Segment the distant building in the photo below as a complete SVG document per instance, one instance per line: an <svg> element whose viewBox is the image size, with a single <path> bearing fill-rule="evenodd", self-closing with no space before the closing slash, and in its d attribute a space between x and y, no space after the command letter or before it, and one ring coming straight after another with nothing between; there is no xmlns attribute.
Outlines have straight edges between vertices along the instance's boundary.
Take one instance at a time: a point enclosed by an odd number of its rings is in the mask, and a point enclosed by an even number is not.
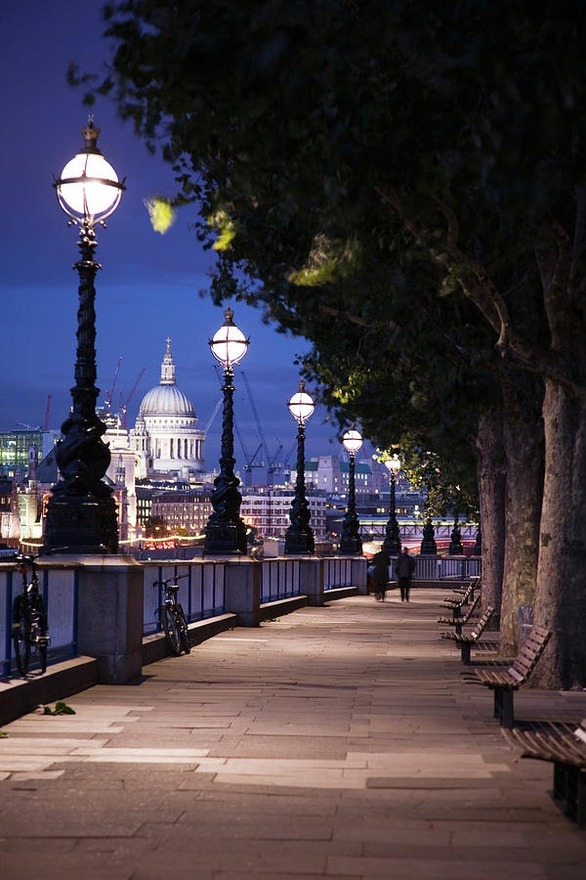
<svg viewBox="0 0 586 880"><path fill-rule="evenodd" d="M305 480L307 485L331 495L344 497L348 495L349 483L349 463L347 459L336 455L320 455L305 462ZM357 496L378 494L381 489L381 476L378 469L374 469L370 461L358 459L355 462L355 491ZM294 469L291 474L291 480L294 484L296 477L296 473Z"/></svg>
<svg viewBox="0 0 586 880"><path fill-rule="evenodd" d="M152 496L151 509L151 519L162 519L171 533L193 537L203 535L209 517L212 512L211 497L211 490L199 487L180 491L154 492Z"/></svg>
<svg viewBox="0 0 586 880"><path fill-rule="evenodd" d="M45 431L41 429L28 428L22 430L0 431L0 476L21 480L25 478L29 471L31 459L36 466L50 451L54 446L59 433L52 431Z"/></svg>
<svg viewBox="0 0 586 880"><path fill-rule="evenodd" d="M192 481L203 473L205 432L197 427L197 417L192 403L176 386L175 367L171 353L170 338L166 339L166 349L161 366L161 375L159 384L148 391L142 400L134 428L129 433L129 447L136 454L137 478L162 477L178 480Z"/></svg>
<svg viewBox="0 0 586 880"><path fill-rule="evenodd" d="M283 537L291 523L289 516L294 495L294 490L287 488L259 487L241 488L242 500L240 515L246 524L256 529L261 537ZM307 490L306 495L310 512L310 525L317 540L322 540L326 538L327 532L326 516L329 504L325 493Z"/></svg>
<svg viewBox="0 0 586 880"><path fill-rule="evenodd" d="M107 427L103 440L109 447L111 458L105 477L106 481L113 488L113 496L117 505L119 539L124 542L135 537L138 523L137 510L136 478L137 460L136 454L129 447L129 431L122 426L119 417L101 416Z"/></svg>
<svg viewBox="0 0 586 880"><path fill-rule="evenodd" d="M12 545L19 538L19 523L17 511L16 492L15 482L11 479L0 477L0 544L7 546L8 544Z"/></svg>

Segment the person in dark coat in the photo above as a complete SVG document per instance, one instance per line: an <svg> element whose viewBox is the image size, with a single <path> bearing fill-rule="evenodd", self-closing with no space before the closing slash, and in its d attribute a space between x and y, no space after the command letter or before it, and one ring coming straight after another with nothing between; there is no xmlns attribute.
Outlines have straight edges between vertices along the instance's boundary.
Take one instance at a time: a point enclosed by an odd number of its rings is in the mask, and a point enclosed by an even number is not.
<svg viewBox="0 0 586 880"><path fill-rule="evenodd" d="M415 568L415 560L409 554L408 548L404 547L402 553L398 558L395 567L395 572L400 589L401 601L409 601L410 590L411 586L413 573Z"/></svg>
<svg viewBox="0 0 586 880"><path fill-rule="evenodd" d="M372 575L374 586L375 599L378 601L384 601L389 577L389 571L390 557L388 551L385 547L381 547L381 550L374 555L372 559L372 564L374 569Z"/></svg>

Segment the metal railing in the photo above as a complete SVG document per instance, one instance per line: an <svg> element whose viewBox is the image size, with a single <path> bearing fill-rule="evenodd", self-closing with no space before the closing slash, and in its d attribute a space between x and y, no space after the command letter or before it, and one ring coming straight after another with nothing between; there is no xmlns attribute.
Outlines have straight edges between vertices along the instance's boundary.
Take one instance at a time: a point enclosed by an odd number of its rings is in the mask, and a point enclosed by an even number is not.
<svg viewBox="0 0 586 880"><path fill-rule="evenodd" d="M300 563L298 559L292 558L271 558L261 560L261 579L260 602L264 603L297 596L301 594L300 573Z"/></svg>
<svg viewBox="0 0 586 880"><path fill-rule="evenodd" d="M352 558L346 557L327 557L323 559L324 569L323 573L324 591L326 591L340 587L356 586L353 582L353 575Z"/></svg>
<svg viewBox="0 0 586 880"><path fill-rule="evenodd" d="M40 588L47 612L50 641L48 653L48 663L54 663L75 656L77 652L77 627L78 579L79 569L71 568L59 568L43 569L38 565ZM22 589L21 573L4 565L0 568L0 656L0 667L2 676L8 677L14 670L12 638L12 606L14 598Z"/></svg>
<svg viewBox="0 0 586 880"><path fill-rule="evenodd" d="M452 557L418 556L413 555L416 564L413 576L413 581L434 581L444 579L461 579L465 580L473 576L481 575L481 559L477 557L470 558L464 557ZM391 580L396 580L396 558L392 556L389 568L389 575Z"/></svg>
<svg viewBox="0 0 586 880"><path fill-rule="evenodd" d="M179 580L179 599L190 622L201 621L225 613L225 560L198 560L142 562L143 588L143 635L151 635L160 631L161 587L153 584L178 574L187 576ZM77 616L80 567L44 567L38 564L40 583L48 614L48 626L51 639L48 660L53 663L75 656L78 649ZM299 558L277 557L249 563L261 567L260 603L264 603L298 596L304 592L301 576L301 562ZM13 565L1 563L0 568L0 674L6 678L14 672L13 653L11 634L13 599L21 589L21 576ZM464 579L481 573L480 558L417 556L414 580ZM323 592L340 587L353 586L353 561L351 557L326 557L315 561L322 567ZM394 578L394 558L390 567L390 577Z"/></svg>
<svg viewBox="0 0 586 880"><path fill-rule="evenodd" d="M181 604L189 622L199 621L223 614L225 609L225 564L221 561L201 561L178 563L170 562L155 564L143 563L143 634L148 635L161 631L160 609L162 601L162 590L161 581L179 575L178 588L178 600Z"/></svg>

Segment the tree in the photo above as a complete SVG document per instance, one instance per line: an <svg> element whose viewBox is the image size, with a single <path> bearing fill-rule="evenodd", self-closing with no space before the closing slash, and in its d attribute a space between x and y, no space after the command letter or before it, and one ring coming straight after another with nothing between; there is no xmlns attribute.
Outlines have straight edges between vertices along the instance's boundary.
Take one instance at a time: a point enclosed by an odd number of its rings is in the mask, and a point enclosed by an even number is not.
<svg viewBox="0 0 586 880"><path fill-rule="evenodd" d="M385 331L373 308L409 298L434 321L438 299L474 305L482 354L492 345L491 372L499 392L483 406L477 401L476 426L502 414L508 516L502 625L507 634L519 596L510 573L521 574L523 596L534 597L536 618L552 628L552 638L542 665L544 685L570 687L586 685L586 594L582 561L586 549L585 274L584 81L582 60L585 10L577 0L561 6L512 0L506 5L466 0L439 9L435 2L377 4L374 0L299 0L294 5L277 0L178 0L172 5L154 0L128 0L106 6L107 33L117 44L110 71L98 88L114 94L123 115L132 119L138 132L173 161L183 200L193 199L199 212L198 236L253 282L239 291L248 301L264 303L268 318L315 341L314 369L319 378L340 376L329 357L333 310L344 326L360 321L381 341ZM383 279L398 268L399 283L384 295ZM412 295L426 268L428 280L423 301ZM341 386L345 396L354 392L355 374ZM359 371L359 388L368 388L367 368ZM225 289L219 276L213 293L220 299ZM354 399L348 409L366 419ZM476 430L473 443L483 443L482 432Z"/></svg>

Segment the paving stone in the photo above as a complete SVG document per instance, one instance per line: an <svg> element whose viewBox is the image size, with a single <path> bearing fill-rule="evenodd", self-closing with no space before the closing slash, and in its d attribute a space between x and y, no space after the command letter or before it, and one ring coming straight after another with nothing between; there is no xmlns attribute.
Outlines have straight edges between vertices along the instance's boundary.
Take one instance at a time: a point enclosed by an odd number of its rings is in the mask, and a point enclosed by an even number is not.
<svg viewBox="0 0 586 880"><path fill-rule="evenodd" d="M492 717L492 694L463 680L459 652L438 640L438 605L446 590L418 590L416 602L402 608L395 598L381 605L368 596L331 601L326 608L304 608L253 630L236 629L203 643L186 656L165 659L148 667L148 673L130 685L95 687L66 699L77 714L57 717L31 714L6 726L7 737L0 744L0 880L37 880L41 864L43 880L155 880L180 872L194 880L316 880L364 880L371 877L398 880L494 880L508 874L516 880L583 880L586 857L586 835L562 815L550 798L551 766L520 759ZM577 721L586 715L586 693L563 693L524 689L515 698L516 717Z"/></svg>

